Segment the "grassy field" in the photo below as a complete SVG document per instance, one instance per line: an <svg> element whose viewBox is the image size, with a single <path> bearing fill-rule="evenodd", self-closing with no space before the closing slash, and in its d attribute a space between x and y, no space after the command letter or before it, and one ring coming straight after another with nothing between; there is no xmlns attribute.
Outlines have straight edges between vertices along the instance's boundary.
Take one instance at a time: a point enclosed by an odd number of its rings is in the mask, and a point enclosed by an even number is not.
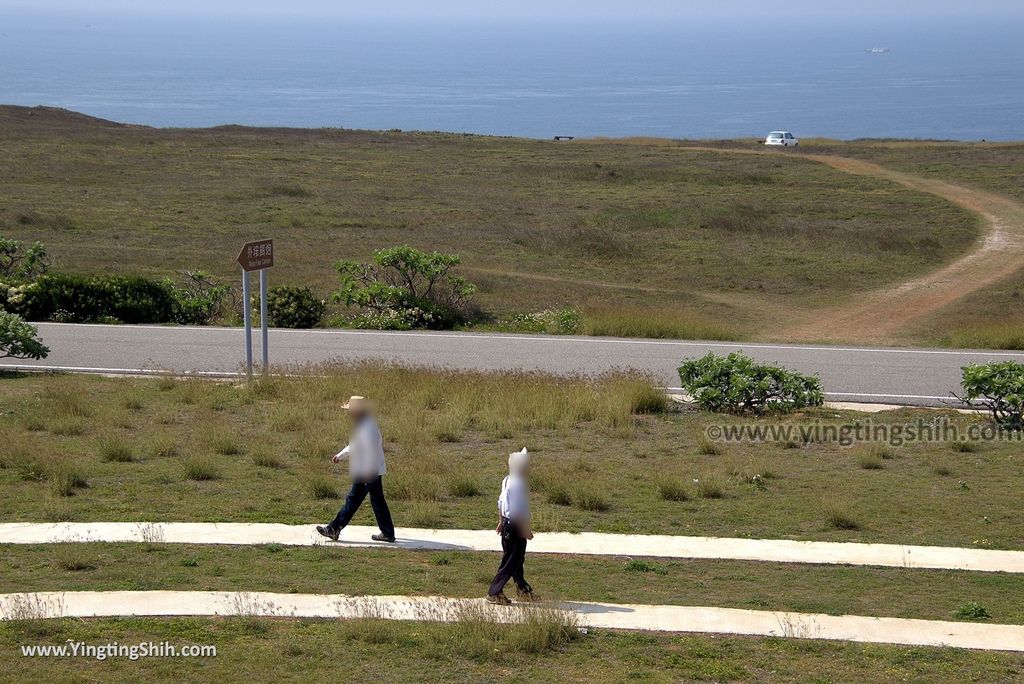
<svg viewBox="0 0 1024 684"><path fill-rule="evenodd" d="M79 678L118 682L175 678L188 681L349 681L356 677L363 681L499 681L618 682L630 680L658 682L698 681L703 682L967 681L978 682L1014 681L1024 675L1024 660L1020 655L943 649L849 644L812 641L681 636L594 631L568 640L555 638L546 630L512 631L473 626L355 621L224 619L176 619L66 620L44 624L0 625L0 660L5 666L2 677L11 681L56 681ZM153 658L134 661L20 657L20 643L60 644L67 640L96 644L114 641L126 644L167 641L174 644L215 644L219 650L216 658Z"/></svg>
<svg viewBox="0 0 1024 684"><path fill-rule="evenodd" d="M335 512L348 477L327 458L344 443L347 430L339 406L352 393L368 394L379 402L389 464L385 485L398 526L490 528L507 452L526 444L534 453L534 509L538 530L586 530L964 545L980 548L1022 548L1020 444L981 443L844 447L832 440L723 446L706 440L707 426L742 422L679 409L640 376L618 374L587 380L528 374L481 374L363 365L311 369L309 375L244 384L211 380L127 379L64 375L0 376L0 520L165 520L323 522ZM1022 677L1024 660L1018 655L923 648L594 631L584 634L546 617L526 626L500 627L479 619L457 624L234 618L213 619L31 620L0 625L0 659L7 679L274 678L322 681L360 677L405 681L424 679L599 681L752 681L947 680L1002 681ZM547 599L730 607L951 620L973 619L980 605L993 623L1024 624L1020 601L1024 578L1010 574L742 562L533 554L526 564L531 581ZM149 590L226 590L473 597L484 594L498 554L314 547L62 543L4 547L0 591ZM19 645L68 640L217 644L217 658L92 661L20 657ZM789 424L849 425L865 416L819 409L785 419ZM877 423L903 424L946 414L903 411L870 416ZM960 427L979 418L949 414ZM373 524L368 506L354 522Z"/></svg>
<svg viewBox="0 0 1024 684"><path fill-rule="evenodd" d="M324 523L339 507L348 476L328 458L345 443L348 429L338 406L350 394L366 394L380 401L390 471L384 482L399 526L486 529L493 525L495 499L508 452L527 445L535 455L535 516L538 530L630 532L936 544L1022 549L1020 442L841 446L832 436L755 444L717 444L705 440L706 427L743 422L666 407L662 396L643 378L619 374L595 380L561 379L526 374L482 374L400 369L369 365L317 369L317 376L249 385L200 380L113 379L77 376L5 377L0 410L0 520L266 521L296 523ZM866 420L862 414L818 410L787 419L793 425L848 425ZM943 416L933 411L899 411L871 416L872 422L902 425ZM949 419L962 426L979 418L950 414ZM372 520L367 509L356 522Z"/></svg>
<svg viewBox="0 0 1024 684"><path fill-rule="evenodd" d="M863 291L928 271L970 248L979 232L974 216L942 200L886 181L852 176L786 154L759 156L688 150L659 141L556 143L507 138L391 132L223 128L200 130L160 130L112 125L65 113L0 107L0 150L7 162L0 171L0 235L46 242L62 268L78 271L127 271L161 275L189 267L234 277L234 256L245 239L270 235L278 239L278 262L273 281L308 284L325 296L335 284L332 263L338 258L366 258L374 249L401 243L462 254L464 273L480 286L479 302L495 318L567 305L586 311L588 332L683 337L748 337L770 335L780 317L799 315Z"/></svg>

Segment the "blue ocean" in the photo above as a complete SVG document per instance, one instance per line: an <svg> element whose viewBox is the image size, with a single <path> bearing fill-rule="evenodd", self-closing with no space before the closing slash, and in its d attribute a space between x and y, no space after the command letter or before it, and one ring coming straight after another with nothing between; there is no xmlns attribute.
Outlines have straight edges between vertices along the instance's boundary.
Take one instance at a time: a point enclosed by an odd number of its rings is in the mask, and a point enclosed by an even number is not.
<svg viewBox="0 0 1024 684"><path fill-rule="evenodd" d="M1024 140L1024 45L1019 24L989 20L843 24L790 21L631 23L546 22L518 23L208 19L74 15L0 10L0 103L59 106L118 121L169 127L207 126L224 124L454 131L547 138L555 135L714 138L759 135L781 127L801 136Z"/></svg>

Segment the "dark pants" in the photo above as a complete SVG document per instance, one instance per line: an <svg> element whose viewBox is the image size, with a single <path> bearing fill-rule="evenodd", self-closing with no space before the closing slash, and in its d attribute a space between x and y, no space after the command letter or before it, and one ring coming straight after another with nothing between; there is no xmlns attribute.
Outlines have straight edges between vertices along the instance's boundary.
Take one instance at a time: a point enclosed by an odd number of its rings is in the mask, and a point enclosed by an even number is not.
<svg viewBox="0 0 1024 684"><path fill-rule="evenodd" d="M503 519L501 538L502 542L503 556L497 573L489 588L489 595L497 595L501 593L508 581L512 579L520 592L527 593L532 592L532 588L526 581L524 575L524 567L527 539L523 537L515 523L507 519Z"/></svg>
<svg viewBox="0 0 1024 684"><path fill-rule="evenodd" d="M390 538L394 538L395 534L392 518L383 492L382 477L378 477L368 482L354 481L344 505L330 525L332 529L339 531L346 527L362 503L368 493L369 494L372 508L379 528L382 534Z"/></svg>

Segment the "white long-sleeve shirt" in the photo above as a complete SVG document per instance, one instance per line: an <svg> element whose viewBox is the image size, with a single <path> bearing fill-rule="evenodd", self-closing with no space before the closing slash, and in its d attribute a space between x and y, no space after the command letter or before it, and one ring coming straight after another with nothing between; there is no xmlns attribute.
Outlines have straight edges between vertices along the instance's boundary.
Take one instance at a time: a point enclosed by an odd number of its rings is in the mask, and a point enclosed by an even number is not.
<svg viewBox="0 0 1024 684"><path fill-rule="evenodd" d="M508 476L503 480L501 492L498 501L499 512L503 517L515 522L528 522L531 518L529 503L529 489L528 482L521 476L513 474Z"/></svg>
<svg viewBox="0 0 1024 684"><path fill-rule="evenodd" d="M353 479L363 481L370 480L386 474L386 466L381 433L375 420L371 417L366 417L355 426L349 445L336 455L337 460L347 458L349 462L349 471Z"/></svg>

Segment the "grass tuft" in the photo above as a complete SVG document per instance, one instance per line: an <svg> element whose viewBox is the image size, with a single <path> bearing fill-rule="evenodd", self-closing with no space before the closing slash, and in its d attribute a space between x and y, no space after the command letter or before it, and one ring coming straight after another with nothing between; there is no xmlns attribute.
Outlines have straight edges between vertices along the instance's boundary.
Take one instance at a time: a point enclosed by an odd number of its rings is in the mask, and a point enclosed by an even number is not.
<svg viewBox="0 0 1024 684"><path fill-rule="evenodd" d="M458 498L467 498L481 496L482 490L477 481L471 474L460 472L450 476L448 482L448 490L451 495Z"/></svg>
<svg viewBox="0 0 1024 684"><path fill-rule="evenodd" d="M660 498L667 501L684 502L690 500L690 494L682 483L676 480L663 480L658 483L658 490Z"/></svg>
<svg viewBox="0 0 1024 684"><path fill-rule="evenodd" d="M697 479L695 484L697 493L700 498L713 500L726 498L724 488L720 482L714 478L710 477L703 477Z"/></svg>
<svg viewBox="0 0 1024 684"><path fill-rule="evenodd" d="M859 521L850 511L840 504L832 502L826 505L823 510L823 517L826 523L831 527L838 530L856 531L862 529L862 525Z"/></svg>
<svg viewBox="0 0 1024 684"><path fill-rule="evenodd" d="M625 572L648 573L652 573L662 575L668 574L667 569L659 565L640 559L632 559L627 562L623 568Z"/></svg>
<svg viewBox="0 0 1024 684"><path fill-rule="evenodd" d="M186 479L199 482L216 480L221 478L220 472L214 463L206 459L198 457L193 457L186 460L183 464L184 475Z"/></svg>
<svg viewBox="0 0 1024 684"><path fill-rule="evenodd" d="M62 462L55 467L50 476L50 481L55 494L62 497L69 497L74 495L77 490L86 488L89 486L85 475L73 465L67 462Z"/></svg>
<svg viewBox="0 0 1024 684"><path fill-rule="evenodd" d="M332 500L340 498L340 493L335 482L335 478L331 478L326 475L318 474L307 475L306 486L312 497L319 500Z"/></svg>
<svg viewBox="0 0 1024 684"><path fill-rule="evenodd" d="M860 451L858 455L857 462L861 469L870 470L880 470L884 468L883 460L877 451L869 448Z"/></svg>
<svg viewBox="0 0 1024 684"><path fill-rule="evenodd" d="M107 462L127 463L136 460L130 444L118 435L104 435L97 440L96 450L98 455L102 461Z"/></svg>

